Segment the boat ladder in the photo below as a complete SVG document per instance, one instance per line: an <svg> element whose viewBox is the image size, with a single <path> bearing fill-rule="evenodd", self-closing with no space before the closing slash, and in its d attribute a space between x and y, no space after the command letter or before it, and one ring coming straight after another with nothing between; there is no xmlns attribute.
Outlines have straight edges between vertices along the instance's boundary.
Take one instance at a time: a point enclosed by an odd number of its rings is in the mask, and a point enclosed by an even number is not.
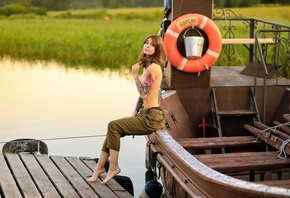
<svg viewBox="0 0 290 198"><path fill-rule="evenodd" d="M241 98L239 94L231 94L231 100L245 100L249 101L249 107L245 109L234 106L229 105L229 107L223 108L228 105L226 104L228 103L232 103L229 101L225 101L228 96L229 95L223 94L217 94L217 92L219 88L212 88L211 103L211 110L213 121L213 126L217 129L219 138L224 136L224 135L228 136L226 133L225 135L223 129L229 127L227 126L221 126L223 125L221 121L223 117L231 118L235 121L242 120L238 118L246 117L253 121L260 121L260 118L257 105L253 87L251 87L250 90L249 97L242 97ZM225 153L224 148L222 148L222 152Z"/></svg>

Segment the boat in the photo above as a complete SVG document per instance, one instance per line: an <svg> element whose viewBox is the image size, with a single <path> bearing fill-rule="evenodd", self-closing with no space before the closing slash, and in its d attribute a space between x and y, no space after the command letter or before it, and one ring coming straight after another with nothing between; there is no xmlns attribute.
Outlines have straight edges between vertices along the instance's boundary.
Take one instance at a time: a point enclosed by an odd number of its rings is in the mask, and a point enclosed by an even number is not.
<svg viewBox="0 0 290 198"><path fill-rule="evenodd" d="M163 36L168 63L165 69L160 102L160 107L168 111L165 117L165 127L146 136L147 143L146 152L146 181L155 180L162 181L165 197L221 197L225 198L240 197L290 197L290 174L289 144L290 101L289 56L289 44L290 26L253 18L245 18L229 9L213 8L215 3L211 0L173 0L164 2L164 17L159 34ZM189 55L195 55L194 59L189 58L184 33L189 29L197 29L189 34L193 37L203 37L204 41L200 55L194 44ZM279 157L279 149L286 151L284 157ZM242 32L246 32L248 37L237 37Z"/></svg>

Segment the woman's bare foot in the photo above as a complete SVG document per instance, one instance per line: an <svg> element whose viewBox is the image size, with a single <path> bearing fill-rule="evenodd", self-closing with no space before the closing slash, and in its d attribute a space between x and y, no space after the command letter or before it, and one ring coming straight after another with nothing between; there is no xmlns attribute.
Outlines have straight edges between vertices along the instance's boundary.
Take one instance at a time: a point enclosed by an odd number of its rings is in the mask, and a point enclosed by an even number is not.
<svg viewBox="0 0 290 198"><path fill-rule="evenodd" d="M121 170L118 166L115 170L109 170L107 174L105 179L100 183L102 184L106 184L115 176L121 172Z"/></svg>
<svg viewBox="0 0 290 198"><path fill-rule="evenodd" d="M104 173L105 172L105 168L103 168L99 170L95 169L93 175L89 178L86 180L91 183L92 183L96 182L100 174Z"/></svg>

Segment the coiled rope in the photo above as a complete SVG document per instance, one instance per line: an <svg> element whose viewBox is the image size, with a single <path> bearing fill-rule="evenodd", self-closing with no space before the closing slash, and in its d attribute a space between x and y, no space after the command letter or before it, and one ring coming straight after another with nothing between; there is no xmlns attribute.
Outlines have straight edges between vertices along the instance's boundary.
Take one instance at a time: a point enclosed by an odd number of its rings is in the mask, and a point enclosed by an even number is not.
<svg viewBox="0 0 290 198"><path fill-rule="evenodd" d="M285 153L285 149L286 145L290 142L290 139L287 139L287 141L286 139L280 147L278 153L279 151L278 157L281 159L286 159L288 157L286 151Z"/></svg>

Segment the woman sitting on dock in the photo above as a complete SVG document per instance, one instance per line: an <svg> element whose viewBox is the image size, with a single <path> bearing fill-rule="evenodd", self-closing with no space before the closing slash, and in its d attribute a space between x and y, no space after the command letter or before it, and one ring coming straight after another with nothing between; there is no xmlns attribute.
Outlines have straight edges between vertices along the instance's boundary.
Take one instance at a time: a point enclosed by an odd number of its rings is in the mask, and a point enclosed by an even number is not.
<svg viewBox="0 0 290 198"><path fill-rule="evenodd" d="M129 135L146 135L156 131L162 128L164 124L164 111L159 108L159 92L162 80L162 72L164 65L164 58L165 56L162 37L155 35L149 35L144 42L143 48L139 56L139 63L134 64L132 67L132 72L134 80L140 96L138 99L137 105L131 117L127 117L112 121L108 125L106 137L103 144L98 162L97 163L92 176L86 181L91 182L96 182L100 174L105 173L105 163L110 157L110 163L108 172L105 179L100 183L105 184L121 171L118 163L118 159L120 147L120 138ZM141 67L144 69L141 77L137 76ZM143 108L139 109L141 105Z"/></svg>

